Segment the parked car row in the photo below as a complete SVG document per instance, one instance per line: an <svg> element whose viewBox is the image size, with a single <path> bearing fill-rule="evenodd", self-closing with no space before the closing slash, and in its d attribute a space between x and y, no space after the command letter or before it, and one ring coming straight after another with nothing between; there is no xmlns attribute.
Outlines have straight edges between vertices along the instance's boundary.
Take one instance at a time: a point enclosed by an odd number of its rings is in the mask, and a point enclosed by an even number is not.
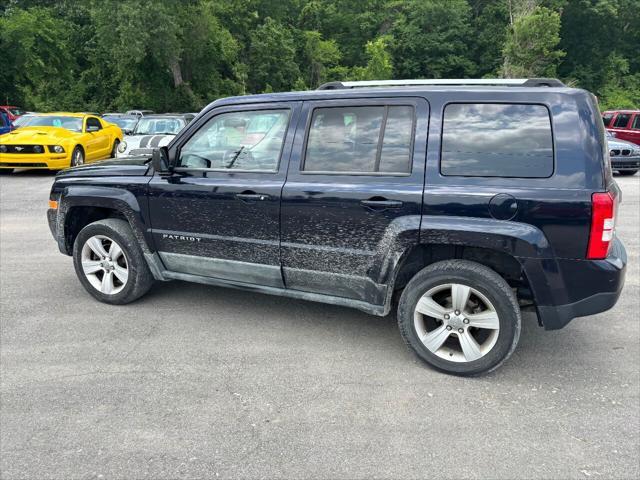
<svg viewBox="0 0 640 480"><path fill-rule="evenodd" d="M10 173L16 168L29 168L58 170L103 159L133 155L151 155L153 148L168 144L174 136L192 120L196 114L155 114L149 110L133 110L122 113L110 113L102 115L84 112L80 113L59 112L49 113L27 113L14 108L13 121L6 110L0 110L0 174Z"/></svg>
<svg viewBox="0 0 640 480"><path fill-rule="evenodd" d="M605 111L602 115L603 120L607 133L608 146L612 169L623 175L633 175L640 170L640 110L621 110L619 111Z"/></svg>

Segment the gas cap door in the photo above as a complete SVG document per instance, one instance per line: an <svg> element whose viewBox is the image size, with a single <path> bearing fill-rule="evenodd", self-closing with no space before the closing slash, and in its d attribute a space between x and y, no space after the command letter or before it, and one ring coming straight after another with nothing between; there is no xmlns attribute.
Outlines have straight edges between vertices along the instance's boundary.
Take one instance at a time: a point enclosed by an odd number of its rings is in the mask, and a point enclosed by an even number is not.
<svg viewBox="0 0 640 480"><path fill-rule="evenodd" d="M498 220L510 220L514 218L518 209L518 205L516 200L512 195L501 193L494 196L489 203L489 212L492 217Z"/></svg>

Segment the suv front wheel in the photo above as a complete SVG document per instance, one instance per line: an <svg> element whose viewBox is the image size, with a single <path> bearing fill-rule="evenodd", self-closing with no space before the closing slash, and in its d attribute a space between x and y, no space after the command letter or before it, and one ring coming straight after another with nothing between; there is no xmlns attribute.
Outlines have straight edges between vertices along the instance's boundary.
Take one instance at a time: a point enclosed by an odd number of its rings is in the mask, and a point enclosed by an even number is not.
<svg viewBox="0 0 640 480"><path fill-rule="evenodd" d="M507 282L494 271L480 264L465 260L447 260L428 266L414 276L403 291L398 308L398 320L401 333L405 341L422 360L439 370L456 375L474 375L488 372L500 366L513 352L519 339L521 324L520 310L516 297Z"/></svg>
<svg viewBox="0 0 640 480"><path fill-rule="evenodd" d="M153 277L149 269L139 245L128 223L120 219L110 218L91 223L83 228L75 239L73 251L74 264L77 276L86 290L97 299L103 302L113 304L124 304L132 302L147 292L153 283Z"/></svg>

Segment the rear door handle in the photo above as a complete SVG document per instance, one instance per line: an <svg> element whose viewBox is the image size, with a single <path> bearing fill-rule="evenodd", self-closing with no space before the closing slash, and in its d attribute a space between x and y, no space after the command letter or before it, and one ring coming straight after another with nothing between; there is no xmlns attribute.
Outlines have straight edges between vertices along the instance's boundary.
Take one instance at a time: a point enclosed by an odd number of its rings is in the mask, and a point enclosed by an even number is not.
<svg viewBox="0 0 640 480"><path fill-rule="evenodd" d="M397 209L403 207L403 202L394 200L388 200L383 198L375 199L362 200L360 203L363 207L374 210Z"/></svg>
<svg viewBox="0 0 640 480"><path fill-rule="evenodd" d="M266 194L260 194L253 192L242 192L244 193L239 193L235 195L236 198L244 202L263 201L267 200L271 197Z"/></svg>

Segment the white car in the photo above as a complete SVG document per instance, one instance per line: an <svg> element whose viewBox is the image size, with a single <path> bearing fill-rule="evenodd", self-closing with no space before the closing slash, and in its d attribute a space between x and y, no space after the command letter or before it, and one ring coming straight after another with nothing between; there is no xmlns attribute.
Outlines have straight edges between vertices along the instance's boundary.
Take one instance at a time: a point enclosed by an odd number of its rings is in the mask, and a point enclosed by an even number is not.
<svg viewBox="0 0 640 480"><path fill-rule="evenodd" d="M141 117L132 134L125 137L118 147L117 152L117 158L132 156L151 156L153 152L154 148L167 145L177 134L183 128L195 117L191 114L158 114Z"/></svg>

